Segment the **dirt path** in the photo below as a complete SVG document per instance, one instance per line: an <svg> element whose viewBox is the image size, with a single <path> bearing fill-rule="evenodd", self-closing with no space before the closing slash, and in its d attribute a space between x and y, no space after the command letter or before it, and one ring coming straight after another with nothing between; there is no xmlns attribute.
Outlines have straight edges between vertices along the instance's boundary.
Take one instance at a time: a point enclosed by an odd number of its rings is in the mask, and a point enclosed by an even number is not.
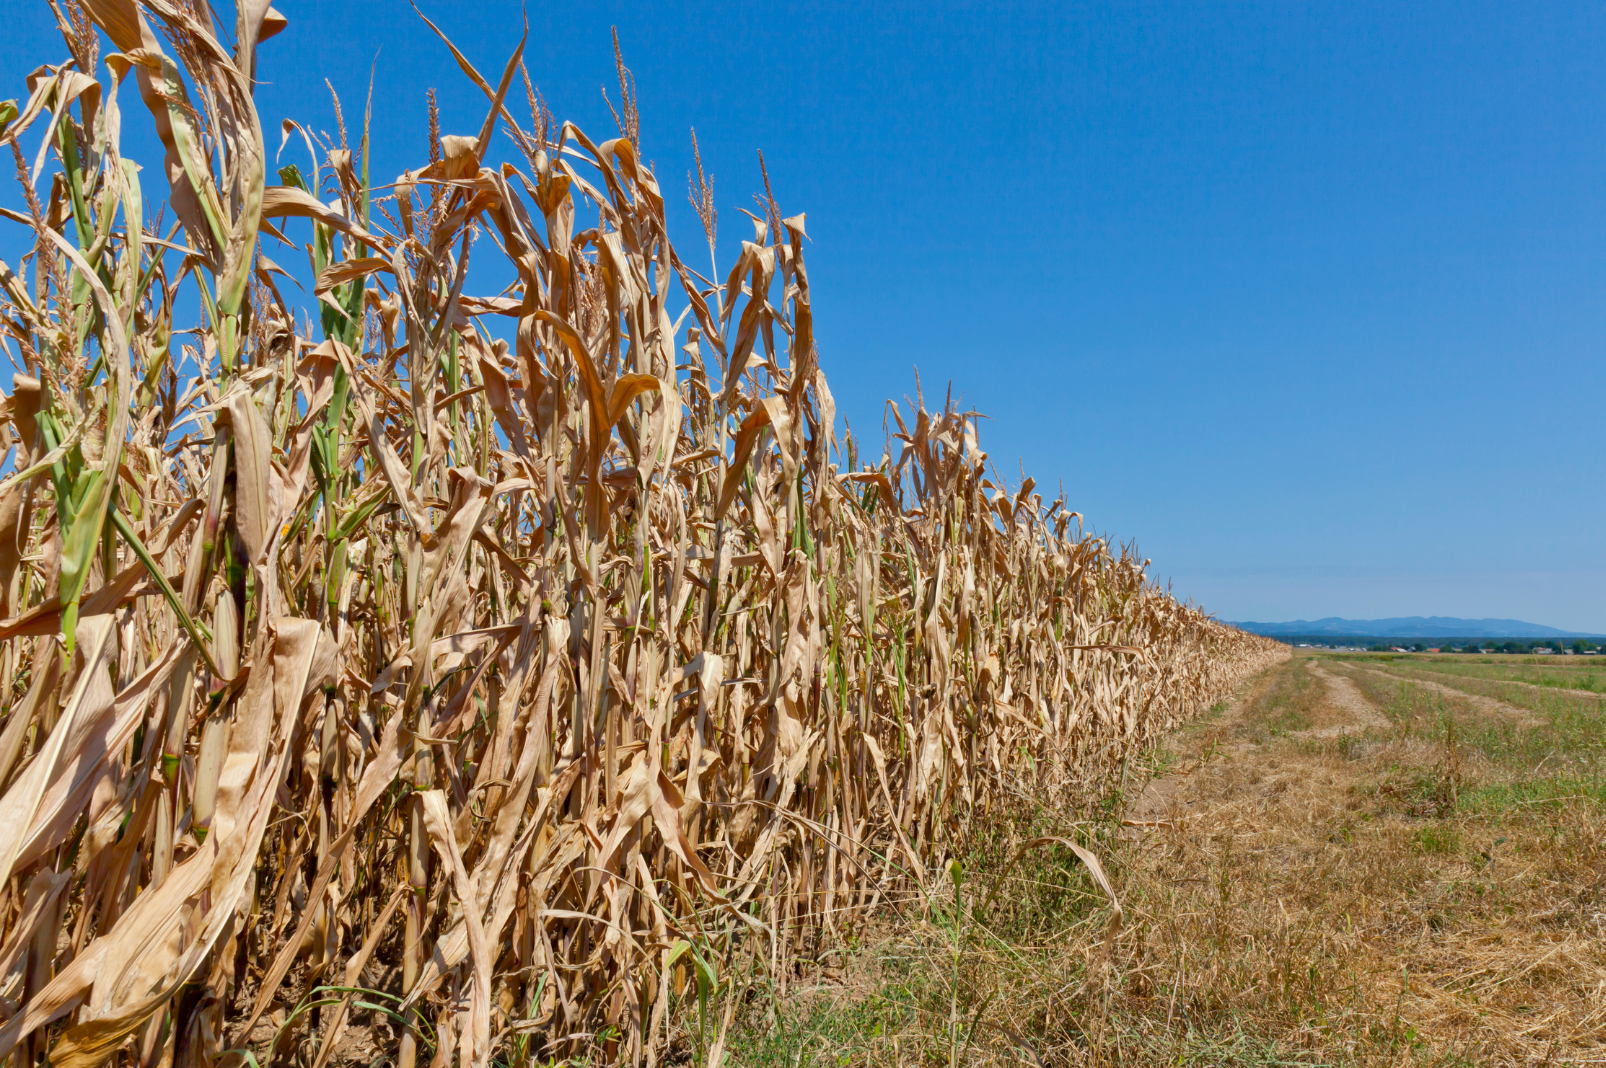
<svg viewBox="0 0 1606 1068"><path fill-rule="evenodd" d="M1197 755L1176 770L1151 780L1128 810L1127 826L1150 829L1189 815L1204 790L1188 781L1210 762L1219 759L1231 760L1258 782L1270 775L1274 784L1287 778L1295 771L1286 754L1266 746L1256 727L1247 720L1264 699L1273 677L1269 675L1245 685L1220 715L1196 728ZM1369 730L1388 730L1390 723L1350 680L1333 674L1311 662L1305 666L1323 688L1307 712L1313 726L1285 733L1291 739L1331 740L1346 735L1360 735Z"/></svg>
<svg viewBox="0 0 1606 1068"><path fill-rule="evenodd" d="M1227 707L1216 717L1194 726L1202 738L1197 754L1175 770L1151 779L1140 794L1128 807L1124 826L1136 828L1149 828L1166 825L1188 813L1183 810L1194 804L1192 800L1181 801L1178 795L1191 776L1216 756L1237 754L1249 747L1249 743L1235 739L1245 715L1263 696L1270 679L1269 675L1248 681L1227 703Z"/></svg>
<svg viewBox="0 0 1606 1068"><path fill-rule="evenodd" d="M1308 665L1309 671L1325 684L1327 702L1348 716L1348 722L1321 727L1305 733L1317 738L1331 738L1372 728L1386 729L1391 725L1387 719L1369 699L1365 697L1350 679L1332 674L1312 661Z"/></svg>
<svg viewBox="0 0 1606 1068"><path fill-rule="evenodd" d="M1362 669L1373 675L1393 681L1402 681L1421 686L1441 696L1451 696L1467 702L1479 710L1508 718L1523 726L1530 727L1543 726L1547 721L1530 710L1521 708L1488 696L1466 692L1440 683L1368 667Z"/></svg>

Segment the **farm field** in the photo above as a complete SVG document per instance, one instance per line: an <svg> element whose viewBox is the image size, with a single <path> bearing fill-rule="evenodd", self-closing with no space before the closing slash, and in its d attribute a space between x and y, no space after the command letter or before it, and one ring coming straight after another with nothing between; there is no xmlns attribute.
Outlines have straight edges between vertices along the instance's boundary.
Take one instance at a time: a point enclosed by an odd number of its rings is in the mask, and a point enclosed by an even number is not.
<svg viewBox="0 0 1606 1068"><path fill-rule="evenodd" d="M1606 1054L1606 701L1499 679L1530 665L1474 664L1461 676L1438 660L1301 653L1246 685L1236 698L1149 752L1146 784L1134 773L1124 806L1076 830L1099 851L1123 916L1117 930L1108 901L1069 855L1044 855L998 880L995 858L981 857L955 911L950 899L778 1014L781 1037L753 1043L745 1064L1586 1064Z"/></svg>
<svg viewBox="0 0 1606 1068"><path fill-rule="evenodd" d="M1606 692L1606 658L1595 656L1526 656L1443 654L1335 654L1344 659L1359 661L1371 660L1392 665L1396 668L1431 672L1496 683L1513 682L1554 689L1575 689L1598 693Z"/></svg>
<svg viewBox="0 0 1606 1068"><path fill-rule="evenodd" d="M1097 476L1137 471L1122 492L1175 523L1154 559L1209 533L1238 556L1254 518L1210 519L1167 484L1183 451L1160 434L1099 434L1097 421L1151 390L1110 359L1121 380L1056 385L1029 363L1018 387L997 368L1043 346L988 325L994 350L965 342L965 317L1039 330L1053 318L978 299L978 280L1073 276L980 258L1021 241L952 242L952 264L894 233L905 213L847 228L841 202L804 203L758 151L776 116L697 144L661 177L617 25L602 110L581 126L548 107L570 105L549 43L488 17L470 56L420 10L411 133L375 57L364 98L322 76L325 12L187 0L50 0L59 47L0 103L0 142L16 172L0 225L0 651L0 1063L0 1068L460 1068L1606 1064L1606 657L1358 654L1301 649L1222 621L1106 522ZM985 413L960 379L875 406L880 432L859 433L869 352L926 358L932 323L1013 410ZM840 249L876 246L968 286L931 315L906 305L905 271L841 270ZM869 202L887 160L916 160L878 130L871 161L842 168L794 143L782 151ZM994 416L1064 437L1036 477L982 426ZM711 178L720 144L752 143L758 168L737 208ZM837 116L769 60L814 47L767 49L759 81L791 112ZM843 291L876 294L907 353L853 322ZM957 174L993 200L999 168L959 154ZM1213 448L1226 410L1190 388ZM318 73L328 102L279 95ZM676 53L658 48L641 69L650 86ZM816 238L830 275L810 288ZM679 70L672 99L702 99Z"/></svg>

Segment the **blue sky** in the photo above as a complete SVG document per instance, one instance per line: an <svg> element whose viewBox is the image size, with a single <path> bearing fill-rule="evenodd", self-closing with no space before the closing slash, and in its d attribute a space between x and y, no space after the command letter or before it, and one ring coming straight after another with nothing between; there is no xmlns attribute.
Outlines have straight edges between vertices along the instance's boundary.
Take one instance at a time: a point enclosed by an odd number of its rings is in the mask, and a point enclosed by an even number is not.
<svg viewBox="0 0 1606 1068"><path fill-rule="evenodd" d="M917 367L929 398L949 385L990 418L981 439L1002 471L1058 483L1094 528L1139 544L1159 579L1229 620L1425 614L1510 617L1606 633L1606 420L1606 304L1606 15L1596 5L1463 3L1364 3L772 6L751 3L531 5L527 64L554 112L603 136L613 129L599 89L614 84L609 27L616 24L640 93L644 149L669 192L682 189L694 125L716 185L723 244L742 238L763 150L783 213L807 212L817 337L841 412L866 436L879 441L882 398L912 395ZM270 131L286 115L333 130L326 76L355 122L375 57L375 178L412 166L424 150L425 89L439 90L445 132L474 133L484 101L405 3L282 3L291 27L261 49L259 106ZM493 79L519 35L516 3L425 3L423 7ZM24 72L65 55L42 2L10 9L0 96L21 95ZM154 164L145 121L131 92L125 102L125 152ZM680 246L697 263L702 237L684 199L674 201ZM16 236L6 231L0 257L15 258Z"/></svg>

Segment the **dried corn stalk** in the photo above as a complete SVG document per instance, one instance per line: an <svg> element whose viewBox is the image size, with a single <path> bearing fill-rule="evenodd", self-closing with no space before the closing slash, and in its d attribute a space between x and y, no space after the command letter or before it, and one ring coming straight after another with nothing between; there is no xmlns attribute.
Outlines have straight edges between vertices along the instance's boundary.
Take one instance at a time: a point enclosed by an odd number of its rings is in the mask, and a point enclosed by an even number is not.
<svg viewBox="0 0 1606 1068"><path fill-rule="evenodd" d="M232 48L216 39L206 0L84 0L114 48L99 82L96 32L72 3L62 21L71 60L35 73L23 104L0 107L0 140L20 161L34 248L15 269L0 263L6 349L19 367L0 428L15 472L0 485L0 812L0 1053L54 1064L211 1064L225 1048L329 1064L360 1031L405 1067L582 1052L629 1062L661 1055L671 997L742 945L775 964L847 927L1014 796L1072 808L1089 802L1132 748L1191 715L1277 655L1273 643L1222 626L1150 585L1139 560L1081 532L1079 516L988 477L970 413L900 409L879 464L861 464L849 439L833 464L834 406L814 348L803 217L782 218L771 199L721 282L704 281L670 245L659 183L639 158L628 76L621 136L597 144L532 101L528 130L506 106L519 51L494 86L458 57L490 103L477 134L446 137L381 200L369 186L366 135L356 151L286 126L316 156L271 184L251 87L256 43L283 23L261 0L240 4ZM321 323L299 325L261 244L307 227ZM166 191L118 153L119 108L133 82L166 148ZM502 259L517 281L494 296L469 293L469 259ZM482 163L498 129L512 137L519 164ZM48 181L32 182L18 139L32 130ZM699 175L697 203L713 247L712 194ZM198 306L199 328L179 331L174 309ZM151 202L164 199L177 225L162 234Z"/></svg>

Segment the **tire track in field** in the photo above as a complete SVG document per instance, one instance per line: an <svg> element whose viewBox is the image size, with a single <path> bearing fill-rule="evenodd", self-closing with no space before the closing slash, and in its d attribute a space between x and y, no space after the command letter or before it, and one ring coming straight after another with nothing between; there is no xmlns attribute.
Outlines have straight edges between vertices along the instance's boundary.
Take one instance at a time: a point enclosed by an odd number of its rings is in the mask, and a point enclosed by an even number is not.
<svg viewBox="0 0 1606 1068"><path fill-rule="evenodd" d="M1327 713L1324 726L1289 732L1285 744L1270 745L1251 737L1250 713L1263 712L1262 702L1276 677L1271 669L1242 687L1202 734L1199 758L1149 781L1130 807L1123 823L1130 828L1149 831L1184 819L1207 815L1243 801L1235 792L1217 781L1223 759L1239 768L1256 783L1281 780L1302 757L1290 757L1289 747L1299 740L1331 739L1346 735L1359 735L1373 729L1390 730L1391 722L1349 679L1329 673L1313 663L1305 664L1325 686L1321 701ZM1201 771L1215 786L1203 788L1194 778ZM1257 786L1253 795L1259 798L1264 791ZM1191 809L1202 802L1207 808Z"/></svg>
<svg viewBox="0 0 1606 1068"><path fill-rule="evenodd" d="M1275 677L1276 668L1272 667L1249 679L1225 702L1226 707L1212 720L1199 724L1209 741L1191 766L1179 766L1150 780L1129 807L1123 823L1128 828L1148 829L1171 824L1173 820L1199 813L1186 813L1181 810L1194 802L1178 803L1178 795L1187 780L1218 757L1225 754L1240 756L1259 747L1240 738L1247 713L1257 706Z"/></svg>
<svg viewBox="0 0 1606 1068"><path fill-rule="evenodd" d="M1362 731L1369 729L1389 729L1390 723L1373 702L1363 695L1352 680L1331 673L1312 661L1306 666L1325 685L1328 704L1352 716L1353 723L1325 727L1301 733L1308 737L1332 738L1351 731L1352 727Z"/></svg>

